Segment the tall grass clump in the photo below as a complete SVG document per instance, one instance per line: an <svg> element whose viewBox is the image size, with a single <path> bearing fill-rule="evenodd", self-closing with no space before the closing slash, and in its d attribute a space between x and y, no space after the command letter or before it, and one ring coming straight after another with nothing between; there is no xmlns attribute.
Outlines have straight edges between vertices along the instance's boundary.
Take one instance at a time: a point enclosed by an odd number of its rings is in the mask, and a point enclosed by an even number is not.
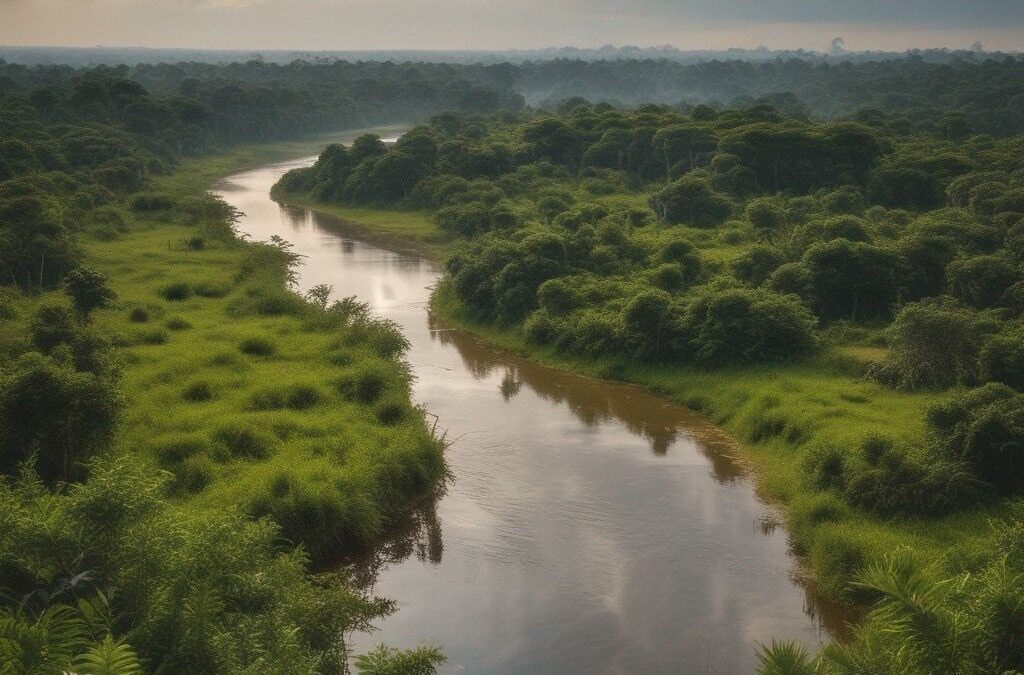
<svg viewBox="0 0 1024 675"><path fill-rule="evenodd" d="M228 450L232 457L250 459L264 459L270 456L277 443L276 436L260 429L249 423L241 421L232 421L218 427L214 434L214 438Z"/></svg>
<svg viewBox="0 0 1024 675"><path fill-rule="evenodd" d="M241 352L249 356L262 357L266 357L274 355L276 351L276 347L272 341L262 336L249 336L241 340L238 347Z"/></svg>

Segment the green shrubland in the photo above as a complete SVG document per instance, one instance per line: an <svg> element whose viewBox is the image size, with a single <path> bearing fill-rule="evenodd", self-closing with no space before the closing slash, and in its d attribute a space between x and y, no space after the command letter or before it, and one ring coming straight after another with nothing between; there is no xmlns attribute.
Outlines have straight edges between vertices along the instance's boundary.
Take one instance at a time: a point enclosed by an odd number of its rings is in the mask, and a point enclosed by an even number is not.
<svg viewBox="0 0 1024 675"><path fill-rule="evenodd" d="M436 227L404 234L443 244L447 273L433 296L438 314L520 354L596 375L637 382L704 413L737 435L765 494L784 505L793 548L803 554L818 590L844 603L873 607L850 646L828 648L816 663L787 645L764 650L766 671L785 662L849 672L981 672L1018 669L1021 646L1009 637L1024 622L1024 584L1012 552L1019 546L1020 458L1024 456L1024 396L1019 391L1022 253L1018 240L1024 214L1014 199L1021 186L1020 138L965 137L954 145L940 133L904 130L864 118L824 123L787 115L764 104L721 111L649 105L630 111L578 101L558 111L476 118L445 115L415 129L389 148L368 137L350 148L332 147L311 168L292 171L275 186L275 195L334 210L400 208L397 219L432 213ZM924 592L929 618L946 631L917 636L900 628L921 618L899 602ZM960 632L971 637L933 662L921 655ZM978 603L1001 607L969 625L954 622ZM477 154L495 158L489 163L470 162ZM368 227L389 216L378 209Z"/></svg>
<svg viewBox="0 0 1024 675"><path fill-rule="evenodd" d="M182 149L163 143L154 129L127 129L125 105L163 106L138 86L107 73L41 88L30 97L16 88L0 97L4 140L0 145L0 237L5 277L0 284L0 671L34 673L349 672L346 637L395 610L393 601L368 596L333 568L344 556L376 543L389 525L433 489L444 473L443 448L410 401L403 335L357 302L302 298L291 287L296 258L281 239L260 245L235 237L233 209L205 192L212 180L233 170L310 151L315 142L243 147L214 157L182 159ZM431 673L441 657L434 648L400 651L381 649L366 657L373 667L415 667ZM336 384L362 369L379 375L375 400L352 398ZM192 121L204 151L233 135ZM28 162L12 171L6 162L15 149ZM382 415L382 400L395 406Z"/></svg>

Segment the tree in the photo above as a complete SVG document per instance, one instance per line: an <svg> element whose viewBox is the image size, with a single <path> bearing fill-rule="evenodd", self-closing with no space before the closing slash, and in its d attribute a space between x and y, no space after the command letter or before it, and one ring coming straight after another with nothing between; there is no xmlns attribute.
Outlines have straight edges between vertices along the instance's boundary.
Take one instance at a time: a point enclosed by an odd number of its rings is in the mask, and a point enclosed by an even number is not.
<svg viewBox="0 0 1024 675"><path fill-rule="evenodd" d="M41 287L49 287L58 283L68 271L76 266L79 254L70 234L58 215L56 206L35 197L18 197L7 201L0 200L0 259L2 279L26 290Z"/></svg>
<svg viewBox="0 0 1024 675"><path fill-rule="evenodd" d="M760 289L731 288L722 290L707 290L695 296L688 306L682 321L682 333L687 337L698 360L710 365L757 363L788 360L808 354L816 348L817 341L814 335L815 320L809 311L795 298Z"/></svg>
<svg viewBox="0 0 1024 675"><path fill-rule="evenodd" d="M42 477L50 481L69 480L81 475L81 462L97 450L110 435L119 407L119 398L112 379L87 372L78 372L37 353L29 353L19 359L9 373L0 382L0 470L9 474L17 470L19 465L35 455L36 467Z"/></svg>
<svg viewBox="0 0 1024 675"><path fill-rule="evenodd" d="M976 314L950 298L933 298L906 305L900 310L887 334L889 349L885 360L875 374L878 378L903 388L932 387L939 388L972 383L975 379L979 349L986 330L983 323Z"/></svg>
<svg viewBox="0 0 1024 675"><path fill-rule="evenodd" d="M92 268L86 267L78 267L67 274L64 279L65 288L72 301L73 306L83 322L88 320L90 314L93 310L110 306L116 298L116 293L107 285L108 279L106 275Z"/></svg>
<svg viewBox="0 0 1024 675"><path fill-rule="evenodd" d="M353 165L357 165L368 159L373 159L384 155L387 151L387 146L378 135L371 134L364 134L355 139L348 151L348 157Z"/></svg>
<svg viewBox="0 0 1024 675"><path fill-rule="evenodd" d="M813 310L824 320L846 319L855 320L883 316L889 312L895 299L896 291L894 275L897 259L894 252L862 242L851 242L845 239L838 239L812 245L805 253L801 262L808 271Z"/></svg>
<svg viewBox="0 0 1024 675"><path fill-rule="evenodd" d="M785 262L785 257L782 251L774 246L766 244L755 244L747 249L730 263L733 274L739 279L753 286L759 286L765 282L777 268Z"/></svg>
<svg viewBox="0 0 1024 675"><path fill-rule="evenodd" d="M659 129L653 137L653 147L663 160L666 182L670 181L674 174L680 175L701 165L717 146L717 137L697 125L675 125Z"/></svg>
<svg viewBox="0 0 1024 675"><path fill-rule="evenodd" d="M637 295L627 304L623 314L623 323L628 339L634 343L642 356L657 356L662 354L670 332L673 315L670 310L671 296L666 292L659 290L650 290Z"/></svg>
<svg viewBox="0 0 1024 675"><path fill-rule="evenodd" d="M685 224L696 227L713 227L724 221L731 212L731 204L727 198L714 190L709 180L702 176L687 175L651 196L650 206L662 221L671 224Z"/></svg>
<svg viewBox="0 0 1024 675"><path fill-rule="evenodd" d="M557 164L573 168L577 167L582 149L581 139L575 131L559 119L554 117L543 117L527 124L523 129L523 138L530 146L533 157L537 159L545 159Z"/></svg>
<svg viewBox="0 0 1024 675"><path fill-rule="evenodd" d="M1008 288L1017 281L1017 271L1011 259L1007 256L1000 254L992 254L956 259L947 266L947 273L950 291L956 297L971 306L980 309L989 308L997 305Z"/></svg>

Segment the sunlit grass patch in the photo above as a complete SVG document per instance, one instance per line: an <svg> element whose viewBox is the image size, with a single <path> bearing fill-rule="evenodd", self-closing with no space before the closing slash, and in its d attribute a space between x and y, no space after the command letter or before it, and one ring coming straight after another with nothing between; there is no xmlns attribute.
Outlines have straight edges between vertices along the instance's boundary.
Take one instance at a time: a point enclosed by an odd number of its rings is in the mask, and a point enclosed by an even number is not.
<svg viewBox="0 0 1024 675"><path fill-rule="evenodd" d="M180 224L162 211L112 238L86 240L88 264L109 272L118 300L115 307L95 312L94 324L120 344L125 406L115 441L116 448L171 474L171 493L189 510L220 510L240 508L254 517L268 515L280 521L286 537L305 546L315 561L321 564L354 546L365 544L443 474L442 450L409 400L408 371L398 359L405 342L390 326L351 308L327 317L284 286L284 270L275 267L261 251L228 238L203 236L201 247L187 244L201 226ZM172 176L159 192L179 196L188 182ZM33 311L20 305L10 311Z"/></svg>

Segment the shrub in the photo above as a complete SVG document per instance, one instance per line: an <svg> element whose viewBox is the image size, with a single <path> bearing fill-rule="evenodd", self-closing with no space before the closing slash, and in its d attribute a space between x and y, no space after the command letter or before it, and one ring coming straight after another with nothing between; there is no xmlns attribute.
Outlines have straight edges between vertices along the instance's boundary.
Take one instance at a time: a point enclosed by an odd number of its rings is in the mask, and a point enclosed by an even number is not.
<svg viewBox="0 0 1024 675"><path fill-rule="evenodd" d="M174 208L175 204L174 198L170 195L164 193L152 192L143 192L134 195L129 201L129 207L132 211L139 212L151 212L167 210Z"/></svg>
<svg viewBox="0 0 1024 675"><path fill-rule="evenodd" d="M135 337L137 344L152 345L162 345L167 343L169 339L169 334L164 330L158 328L154 328L149 330L144 330L137 333Z"/></svg>
<svg viewBox="0 0 1024 675"><path fill-rule="evenodd" d="M269 340L265 338L257 336L251 336L243 339L239 344L239 349L242 353L250 356L265 357L275 354L276 348L274 344Z"/></svg>
<svg viewBox="0 0 1024 675"><path fill-rule="evenodd" d="M1012 387L1020 391L1024 391L1024 329L1018 327L1014 329L1010 329L989 338L981 348L978 361L980 380L998 382Z"/></svg>
<svg viewBox="0 0 1024 675"><path fill-rule="evenodd" d="M183 399L190 402L201 402L211 400L214 395L213 387L206 381L197 381L187 386L182 393Z"/></svg>
<svg viewBox="0 0 1024 675"><path fill-rule="evenodd" d="M160 294L165 300L172 301L182 301L191 297L193 292L191 286L186 282L174 282L161 289Z"/></svg>
<svg viewBox="0 0 1024 675"><path fill-rule="evenodd" d="M268 516L281 526L282 535L297 544L302 544L307 550L314 565L322 565L337 558L341 554L369 541L382 528L382 516L371 498L363 491L319 481L314 482L293 472L278 473L271 479L264 492L253 498L247 509L250 514L257 517Z"/></svg>
<svg viewBox="0 0 1024 675"><path fill-rule="evenodd" d="M757 244L744 250L742 254L732 261L731 266L734 275L739 279L753 286L759 286L765 282L777 268L785 262L785 257L782 251L774 246L763 244Z"/></svg>
<svg viewBox="0 0 1024 675"><path fill-rule="evenodd" d="M269 456L276 443L276 438L270 434L244 422L232 422L222 426L216 430L214 437L235 457L255 459L263 459Z"/></svg>
<svg viewBox="0 0 1024 675"><path fill-rule="evenodd" d="M189 494L195 494L201 491L212 482L215 469L213 460L205 455L194 455L181 462L173 471L175 478L172 488L177 491Z"/></svg>
<svg viewBox="0 0 1024 675"><path fill-rule="evenodd" d="M283 386L265 388L255 393L252 398L252 406L258 410L268 410L288 408L295 410L305 410L314 406L323 400L323 393L314 386L306 385L287 385Z"/></svg>
<svg viewBox="0 0 1024 675"><path fill-rule="evenodd" d="M165 326L170 330L179 331L191 328L192 326L188 321L180 317L172 317L166 321Z"/></svg>
<svg viewBox="0 0 1024 675"><path fill-rule="evenodd" d="M810 354L816 347L815 320L808 310L795 298L760 289L733 288L721 290L707 290L696 295L687 307L682 322L682 331L688 338L696 356L702 362L713 365L787 360Z"/></svg>
<svg viewBox="0 0 1024 675"><path fill-rule="evenodd" d="M1008 288L1018 280L1015 266L1008 256L998 255L985 255L954 260L947 268L950 292L956 297L970 306L982 309L996 306Z"/></svg>
<svg viewBox="0 0 1024 675"><path fill-rule="evenodd" d="M537 297L540 307L553 315L565 315L577 307L579 300L574 284L568 278L556 278L547 280L540 285L537 291Z"/></svg>
<svg viewBox="0 0 1024 675"><path fill-rule="evenodd" d="M203 281L193 285L193 292L198 296L208 298L220 298L226 296L230 290L228 286L207 281Z"/></svg>
<svg viewBox="0 0 1024 675"><path fill-rule="evenodd" d="M348 398L367 404L376 402L389 387L395 377L387 364L379 361L369 361L361 364L335 382L339 392Z"/></svg>
<svg viewBox="0 0 1024 675"><path fill-rule="evenodd" d="M684 287L686 280L686 276L681 265L677 263L668 263L657 266L648 273L648 277L652 285L663 290L670 291L678 290Z"/></svg>
<svg viewBox="0 0 1024 675"><path fill-rule="evenodd" d="M196 434L176 434L157 439L152 445L152 450L157 460L162 466L169 467L179 464L188 458L206 452L209 447L209 441L203 436Z"/></svg>
<svg viewBox="0 0 1024 675"><path fill-rule="evenodd" d="M896 386L906 388L929 387L947 387L956 384L968 384L974 380L979 349L986 329L977 315L950 298L932 298L903 306L887 332L889 347L885 360L871 373L875 378Z"/></svg>
<svg viewBox="0 0 1024 675"><path fill-rule="evenodd" d="M747 220L756 228L760 230L773 231L780 229L786 222L786 213L778 199L767 197L750 200L743 211Z"/></svg>
<svg viewBox="0 0 1024 675"><path fill-rule="evenodd" d="M289 389L287 397L287 406L292 409L299 410L304 410L312 407L319 403L323 399L323 395L320 390L315 387L307 385L295 385Z"/></svg>
<svg viewBox="0 0 1024 675"><path fill-rule="evenodd" d="M941 451L952 459L965 461L978 478L994 486L1003 493L1020 491L1024 486L1024 396L1003 385L992 383L977 389L960 392L929 409L928 420L935 433Z"/></svg>
<svg viewBox="0 0 1024 675"><path fill-rule="evenodd" d="M130 310L128 315L129 321L136 323L144 323L149 321L150 317L148 310L144 307L140 306L135 306Z"/></svg>
<svg viewBox="0 0 1024 675"><path fill-rule="evenodd" d="M524 333L528 341L534 344L541 345L546 345L555 342L559 334L559 325L543 310L537 310L530 315L524 323Z"/></svg>
<svg viewBox="0 0 1024 675"><path fill-rule="evenodd" d="M74 315L68 306L61 304L43 304L37 310L30 323L29 329L32 343L36 348L45 353L49 352L59 345L73 343L78 336L79 332Z"/></svg>
<svg viewBox="0 0 1024 675"><path fill-rule="evenodd" d="M844 493L846 484L846 468L848 452L834 444L826 443L817 443L810 448L803 459L804 472L812 486L820 490L834 489Z"/></svg>
<svg viewBox="0 0 1024 675"><path fill-rule="evenodd" d="M402 401L393 399L380 402L377 406L375 413L377 418L382 424L389 425L394 425L401 421L406 415L406 406Z"/></svg>

